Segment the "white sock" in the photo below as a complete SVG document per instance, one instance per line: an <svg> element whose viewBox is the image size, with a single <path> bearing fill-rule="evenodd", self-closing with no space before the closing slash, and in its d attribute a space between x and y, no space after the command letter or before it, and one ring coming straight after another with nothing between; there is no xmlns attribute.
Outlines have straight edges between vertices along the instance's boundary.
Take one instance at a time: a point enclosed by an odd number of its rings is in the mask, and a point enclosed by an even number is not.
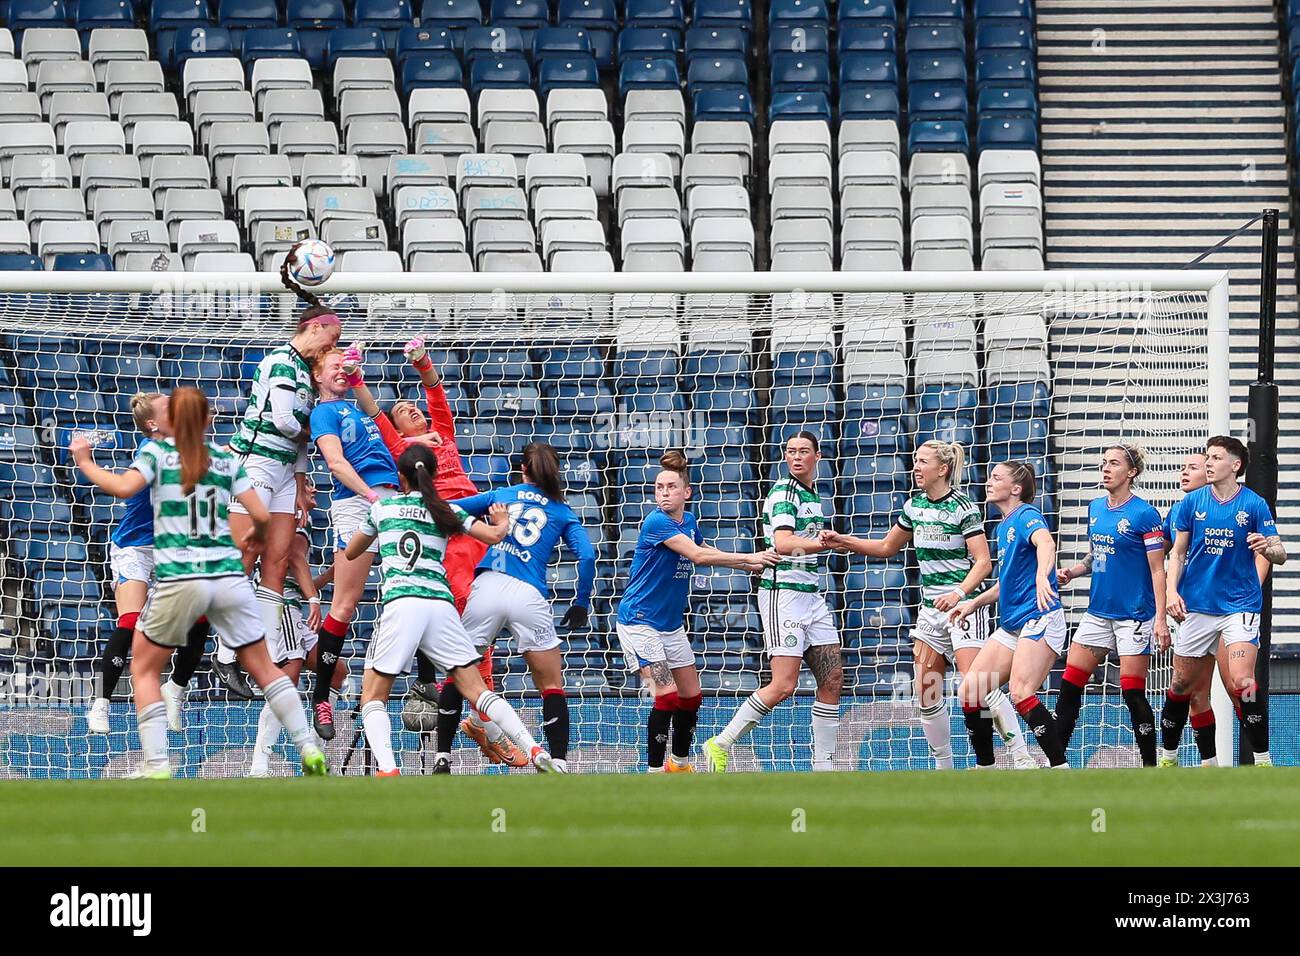
<svg viewBox="0 0 1300 956"><path fill-rule="evenodd" d="M1273 766L1270 753L1266 751L1264 752L1254 754L1254 761L1256 766Z"/></svg>
<svg viewBox="0 0 1300 956"><path fill-rule="evenodd" d="M435 760L445 758L450 761L451 757L450 753L444 752L439 752L435 754Z"/></svg>
<svg viewBox="0 0 1300 956"><path fill-rule="evenodd" d="M138 733L145 763L152 765L166 765L168 761L167 723L166 706L161 700L146 707L138 713Z"/></svg>
<svg viewBox="0 0 1300 956"><path fill-rule="evenodd" d="M386 705L379 701L370 701L362 706L362 718L366 739L375 757L379 770L386 772L397 769L392 744L392 728Z"/></svg>
<svg viewBox="0 0 1300 956"><path fill-rule="evenodd" d="M538 745L514 710L504 699L492 692L485 690L474 704L480 713L490 721L498 725L505 735L520 748L526 756L531 756L534 747Z"/></svg>
<svg viewBox="0 0 1300 956"><path fill-rule="evenodd" d="M235 651L224 642L220 640L217 640L216 660L223 665L229 665L235 663L236 659Z"/></svg>
<svg viewBox="0 0 1300 956"><path fill-rule="evenodd" d="M991 713L995 727L1005 746L1014 754L1018 755L1027 752L1027 744L1014 706L1007 695L998 688L986 695L985 705Z"/></svg>
<svg viewBox="0 0 1300 956"><path fill-rule="evenodd" d="M952 769L954 765L951 741L951 726L946 705L942 702L930 708L920 707L920 721L937 769Z"/></svg>
<svg viewBox="0 0 1300 956"><path fill-rule="evenodd" d="M285 604L282 595L265 587L259 586L255 589L266 640L277 646L283 646L281 639Z"/></svg>
<svg viewBox="0 0 1300 956"><path fill-rule="evenodd" d="M265 704L283 726L293 744L301 752L306 746L315 746L315 739L299 697L297 689L286 675L272 681L264 690Z"/></svg>
<svg viewBox="0 0 1300 956"><path fill-rule="evenodd" d="M1177 763L1179 754L1179 750L1175 748L1174 750L1165 749L1161 747L1162 756Z"/></svg>
<svg viewBox="0 0 1300 956"><path fill-rule="evenodd" d="M754 692L743 702L724 729L715 738L716 743L725 750L729 750L738 740L742 738L761 722L764 717L771 713L771 709Z"/></svg>
<svg viewBox="0 0 1300 956"><path fill-rule="evenodd" d="M1218 764L1217 756L1201 760L1201 767L1216 767L1220 765Z"/></svg>
<svg viewBox="0 0 1300 956"><path fill-rule="evenodd" d="M253 772L265 772L269 766L269 758L272 749L278 741L282 727L281 723L269 707L264 706L259 715L258 728L251 768Z"/></svg>
<svg viewBox="0 0 1300 956"><path fill-rule="evenodd" d="M839 705L814 701L812 709L813 759L813 771L829 771L833 769L839 723Z"/></svg>

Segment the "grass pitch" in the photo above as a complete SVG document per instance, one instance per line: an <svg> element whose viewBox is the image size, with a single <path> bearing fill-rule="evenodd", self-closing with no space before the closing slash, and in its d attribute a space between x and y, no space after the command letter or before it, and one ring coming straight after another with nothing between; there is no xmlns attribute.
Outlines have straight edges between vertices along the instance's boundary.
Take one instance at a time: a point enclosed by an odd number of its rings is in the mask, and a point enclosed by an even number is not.
<svg viewBox="0 0 1300 956"><path fill-rule="evenodd" d="M0 842L7 865L212 865L661 864L962 865L1294 865L1300 850L1300 768L1088 771L784 774L435 777L230 780L8 782L0 785Z"/></svg>

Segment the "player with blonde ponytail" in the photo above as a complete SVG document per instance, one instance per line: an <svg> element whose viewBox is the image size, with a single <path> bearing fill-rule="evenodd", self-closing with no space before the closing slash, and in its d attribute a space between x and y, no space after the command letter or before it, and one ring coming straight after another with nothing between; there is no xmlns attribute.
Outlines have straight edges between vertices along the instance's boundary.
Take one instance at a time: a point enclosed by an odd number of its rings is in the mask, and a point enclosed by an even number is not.
<svg viewBox="0 0 1300 956"><path fill-rule="evenodd" d="M944 691L945 672L950 661L964 677L989 634L989 612L986 606L959 624L949 620L949 612L961 601L980 593L993 565L980 509L959 489L965 454L961 444L934 439L924 442L916 452L913 475L916 491L906 503L896 523L882 539L863 539L830 531L822 532L823 543L872 558L887 559L897 555L910 540L914 545L921 575L922 599L912 634L915 666L914 686L921 722L936 769L952 769L951 723ZM1010 701L1000 690L995 690L987 708L964 708L966 724L978 766L987 767L994 764L993 735L995 721L1018 767L1034 766Z"/></svg>

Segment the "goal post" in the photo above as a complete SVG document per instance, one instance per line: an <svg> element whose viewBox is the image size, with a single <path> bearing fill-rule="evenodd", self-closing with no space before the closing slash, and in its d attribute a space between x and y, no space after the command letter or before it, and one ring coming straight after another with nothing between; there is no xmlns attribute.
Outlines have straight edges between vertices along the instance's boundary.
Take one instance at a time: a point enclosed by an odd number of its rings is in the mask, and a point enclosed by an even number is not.
<svg viewBox="0 0 1300 956"><path fill-rule="evenodd" d="M961 441L968 449L964 488L982 506L986 467L1008 457L1033 459L1063 564L1085 553L1087 501L1098 493L1097 463L1104 441L1134 440L1149 450L1140 492L1163 512L1176 500L1181 459L1209 434L1229 432L1228 279L1224 272L1192 271L509 274L337 273L316 291L341 314L344 342L365 342L367 380L384 406L400 396L418 398L418 381L401 359L402 342L422 333L447 382L460 450L473 480L483 489L511 481L515 453L530 439L548 440L560 451L572 500L600 552L591 628L564 637L567 687L573 700L574 770L626 770L639 766L647 705L624 670L612 624L641 520L652 507L657 458L667 448L683 448L691 464L692 503L707 540L729 551L760 548L759 503L780 466L780 444L794 429L809 428L824 444L818 491L837 529L876 537L888 531L909 488L913 449L930 436ZM216 440L227 441L244 406L250 372L264 351L291 338L298 302L272 273L0 273L0 776L112 776L130 768L137 748L126 677L115 691L109 736L89 737L84 713L95 691L93 665L113 620L106 540L120 510L70 468L65 447L71 429L92 427L113 433L98 461L124 468L138 440L126 409L132 393L194 383L214 399ZM838 763L842 769L919 769L930 764L911 693L910 628L919 598L915 559L907 551L886 563L838 555L823 562L822 580L842 637L845 681ZM699 734L713 732L766 675L752 579L740 572L699 570L686 622L706 689ZM261 704L232 701L213 683L205 660L191 692L183 735L172 735L179 773L224 776L245 771ZM1126 765L1137 760L1113 665L1090 688L1070 759L1093 765ZM809 767L811 689L806 683L737 750L736 765L753 770ZM536 731L540 710L519 656L504 636L498 644L498 684ZM379 613L369 586L347 646L355 690L366 640ZM313 564L325 563L329 476L317 459L312 476L323 493L313 524ZM558 621L575 593L577 564L564 550L551 575ZM1149 690L1157 710L1169 676L1169 655L1156 655ZM1071 624L1086 606L1086 582L1063 594ZM970 761L960 711L952 710L957 761ZM351 717L343 711L334 749L352 742ZM420 745L414 734L399 734L398 746L409 760ZM458 743L457 764L477 767L477 753Z"/></svg>

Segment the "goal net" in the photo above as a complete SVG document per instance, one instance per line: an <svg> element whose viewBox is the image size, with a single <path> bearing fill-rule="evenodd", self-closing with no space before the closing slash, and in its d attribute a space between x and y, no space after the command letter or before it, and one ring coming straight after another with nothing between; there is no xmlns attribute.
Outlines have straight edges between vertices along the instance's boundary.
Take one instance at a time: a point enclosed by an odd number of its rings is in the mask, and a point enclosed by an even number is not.
<svg viewBox="0 0 1300 956"><path fill-rule="evenodd" d="M818 492L837 529L878 537L890 528L910 487L913 449L930 437L960 441L968 451L964 490L982 505L989 463L1015 457L1032 460L1063 564L1084 556L1087 502L1099 493L1099 454L1106 441L1137 441L1149 452L1139 491L1163 512L1178 496L1178 472L1185 454L1227 424L1226 281L1220 273L543 276L335 275L326 296L343 318L343 342L365 342L368 382L385 408L400 396L420 400L418 379L402 360L401 343L423 334L447 384L463 461L481 490L511 482L514 453L530 440L550 441L561 453L570 499L600 553L590 629L561 634L572 717L571 767L580 772L633 770L643 765L646 701L619 654L613 621L641 521L652 508L657 458L668 448L683 448L691 463L692 509L708 542L730 551L760 548L760 501L780 471L784 437L806 428L822 439ZM259 357L291 336L297 303L268 276L0 277L0 777L119 776L139 760L129 672L112 692L111 733L91 736L84 716L97 691L95 661L115 621L106 545L122 509L72 469L66 452L70 430L93 427L111 433L96 460L123 469L140 439L128 410L132 393L196 384L213 399L217 441L231 437ZM911 690L911 628L920 596L911 549L890 562L838 556L823 561L822 582L842 637L845 680L837 761L842 769L922 769L931 764ZM740 571L699 569L686 622L706 693L696 739L712 734L767 676L752 577ZM261 701L235 701L214 681L206 657L185 703L185 731L171 736L173 759L182 775L234 776L247 772ZM1090 687L1070 754L1075 764L1128 765L1138 762L1113 661ZM812 680L806 672L798 693L738 746L732 761L740 769L797 770L810 768ZM374 578L354 621L346 651L349 674L330 760L337 771L352 744L364 648L379 614ZM541 707L512 640L497 644L496 680L536 734ZM327 565L329 477L318 456L312 460L320 505L312 520L313 566ZM574 596L578 573L572 555L563 551L550 571L557 622ZM1154 657L1148 689L1157 712L1170 674L1167 656ZM396 745L411 770L421 761L419 735L399 731ZM971 764L960 709L952 705L957 766ZM458 773L485 767L472 743L457 739ZM1063 594L1072 623L1087 604L1083 580ZM285 739L272 772L293 773ZM396 719L407 682L401 679L390 707ZM366 766L358 750L347 772Z"/></svg>

